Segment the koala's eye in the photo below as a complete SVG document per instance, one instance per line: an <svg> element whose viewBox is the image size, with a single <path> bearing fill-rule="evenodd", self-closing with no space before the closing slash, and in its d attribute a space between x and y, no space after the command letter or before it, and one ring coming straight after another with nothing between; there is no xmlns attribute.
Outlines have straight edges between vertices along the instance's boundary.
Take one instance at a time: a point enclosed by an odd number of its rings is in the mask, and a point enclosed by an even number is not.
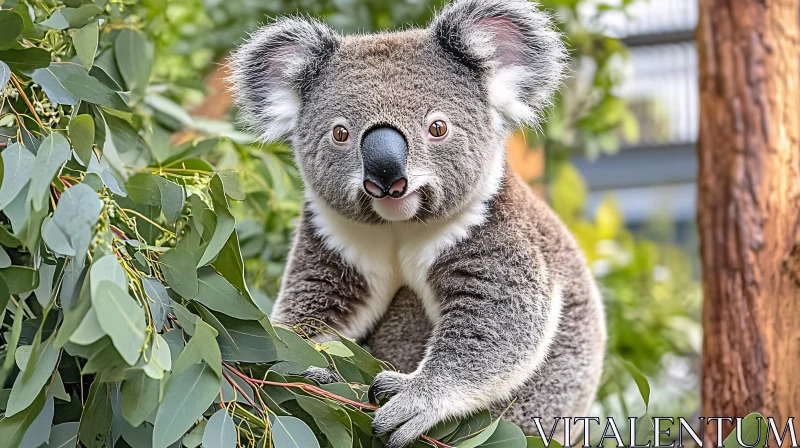
<svg viewBox="0 0 800 448"><path fill-rule="evenodd" d="M347 141L349 136L349 132L345 127L341 125L336 125L333 130L333 138L336 142L343 143Z"/></svg>
<svg viewBox="0 0 800 448"><path fill-rule="evenodd" d="M447 132L447 125L444 121L440 120L436 120L430 125L429 129L429 133L434 137L443 137Z"/></svg>

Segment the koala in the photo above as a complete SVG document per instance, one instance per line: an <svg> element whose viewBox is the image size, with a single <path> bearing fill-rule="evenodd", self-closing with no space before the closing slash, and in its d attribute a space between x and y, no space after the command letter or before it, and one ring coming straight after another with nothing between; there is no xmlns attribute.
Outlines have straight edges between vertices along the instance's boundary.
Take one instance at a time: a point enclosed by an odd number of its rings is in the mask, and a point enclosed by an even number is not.
<svg viewBox="0 0 800 448"><path fill-rule="evenodd" d="M255 32L231 57L236 102L248 124L265 141L288 140L304 185L304 203L272 319L292 326L313 318L372 348L374 355L392 362L398 369L376 375L369 395L390 397L375 413L375 434L389 434L389 448L405 447L437 423L488 408L502 411L513 401L505 416L529 434L537 434L533 418L539 416L548 432L555 417L586 416L600 382L606 337L602 300L582 254L566 227L508 166L504 147L508 132L521 125L537 126L567 67L566 51L548 16L527 0L458 0L444 7L425 28L344 37L322 23L308 18L281 18Z"/></svg>

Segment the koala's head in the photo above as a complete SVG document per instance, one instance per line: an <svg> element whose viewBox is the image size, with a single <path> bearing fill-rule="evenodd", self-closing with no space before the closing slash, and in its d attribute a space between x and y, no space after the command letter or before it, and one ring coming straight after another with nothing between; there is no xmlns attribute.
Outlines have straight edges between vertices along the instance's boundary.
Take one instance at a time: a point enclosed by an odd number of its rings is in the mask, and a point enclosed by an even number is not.
<svg viewBox="0 0 800 448"><path fill-rule="evenodd" d="M283 18L256 31L232 58L233 81L240 110L264 141L289 139L310 200L320 201L347 218L372 223L391 221L432 221L450 216L476 201L490 197L502 182L505 170L505 137L509 128L524 124L535 125L561 80L566 62L565 50L547 15L537 10L536 4L525 0L459 0L445 7L426 28L370 35L341 36L322 23L302 18Z"/></svg>

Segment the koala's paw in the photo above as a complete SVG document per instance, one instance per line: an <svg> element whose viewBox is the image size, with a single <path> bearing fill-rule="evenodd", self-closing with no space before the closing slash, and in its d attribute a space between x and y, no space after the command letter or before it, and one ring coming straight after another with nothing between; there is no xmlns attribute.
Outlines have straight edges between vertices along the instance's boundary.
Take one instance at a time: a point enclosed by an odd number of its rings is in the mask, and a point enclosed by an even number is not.
<svg viewBox="0 0 800 448"><path fill-rule="evenodd" d="M435 404L432 396L412 384L412 376L395 372L383 372L377 375L369 391L370 400L374 403L377 396L385 394L391 397L387 403L382 406L376 411L373 426L373 432L377 435L383 435L393 431L389 438L386 448L401 448L407 446L442 419L441 408Z"/></svg>
<svg viewBox="0 0 800 448"><path fill-rule="evenodd" d="M329 384L339 382L343 382L344 380L336 371L331 368L322 368L311 366L300 374L300 376L316 381L321 384Z"/></svg>

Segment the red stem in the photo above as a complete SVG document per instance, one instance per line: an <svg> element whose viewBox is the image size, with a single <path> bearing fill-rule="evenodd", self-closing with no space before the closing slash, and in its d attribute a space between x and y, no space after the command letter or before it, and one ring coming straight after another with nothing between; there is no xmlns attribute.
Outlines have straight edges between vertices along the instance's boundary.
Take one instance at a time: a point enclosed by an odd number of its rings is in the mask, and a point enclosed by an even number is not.
<svg viewBox="0 0 800 448"><path fill-rule="evenodd" d="M263 412L256 404L233 379L223 370L222 373L225 378L229 383L233 387L241 394L242 394L251 406L263 417Z"/></svg>
<svg viewBox="0 0 800 448"><path fill-rule="evenodd" d="M372 410L377 410L379 406L360 402L349 399L330 392L310 384L302 383L285 383L262 380L255 379L247 376L223 361L224 366L233 373L252 385L255 384L289 388L298 388L306 392L334 400L363 409ZM439 448L453 448L453 447L423 434L420 439Z"/></svg>

